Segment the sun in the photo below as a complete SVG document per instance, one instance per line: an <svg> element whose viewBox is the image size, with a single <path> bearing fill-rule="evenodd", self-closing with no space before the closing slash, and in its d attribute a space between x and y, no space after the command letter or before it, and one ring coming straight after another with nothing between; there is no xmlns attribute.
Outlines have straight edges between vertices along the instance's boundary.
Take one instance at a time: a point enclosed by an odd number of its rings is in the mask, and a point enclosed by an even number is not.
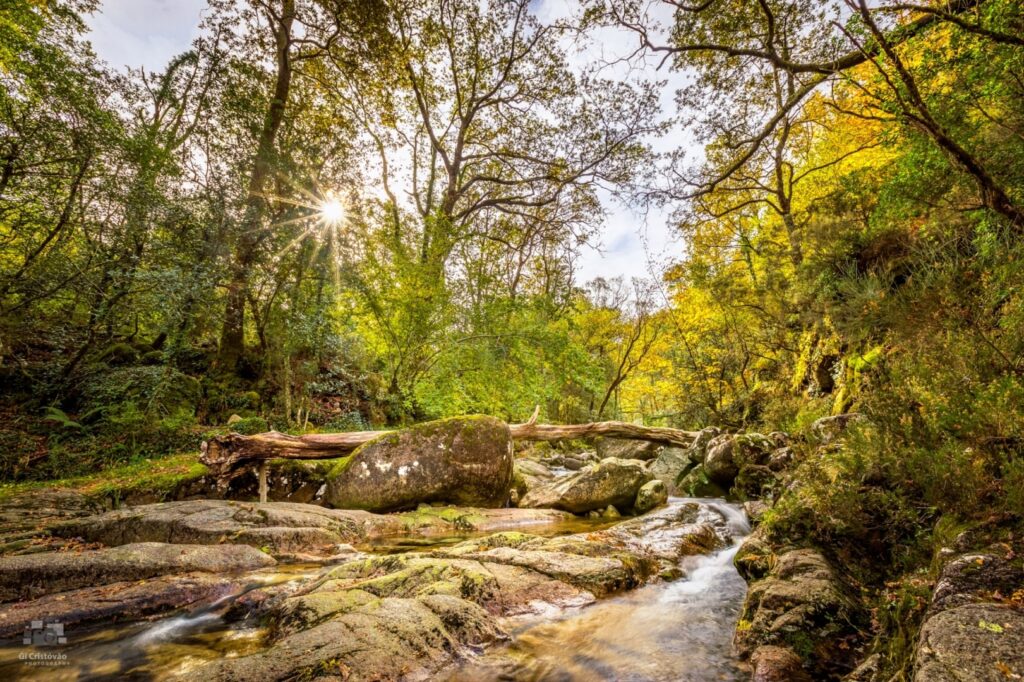
<svg viewBox="0 0 1024 682"><path fill-rule="evenodd" d="M319 212L320 218L325 224L332 225L338 225L344 221L346 212L342 202L335 198L326 198L319 204Z"/></svg>

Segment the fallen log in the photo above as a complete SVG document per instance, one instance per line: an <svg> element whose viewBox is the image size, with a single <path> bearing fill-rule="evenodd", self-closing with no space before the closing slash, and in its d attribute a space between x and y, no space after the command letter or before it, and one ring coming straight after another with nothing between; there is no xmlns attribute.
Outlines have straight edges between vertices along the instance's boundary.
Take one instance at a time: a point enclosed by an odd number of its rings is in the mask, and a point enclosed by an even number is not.
<svg viewBox="0 0 1024 682"><path fill-rule="evenodd" d="M393 431L369 431L293 436L275 431L252 435L229 434L212 438L201 445L200 461L207 466L221 486L245 471L249 465L272 459L290 459L313 460L343 457L367 442ZM536 424L539 409L527 423L509 425L513 440L534 441L550 441L584 439L598 436L647 441L683 447L690 445L697 432L660 427L650 427L624 422L613 421L564 425Z"/></svg>

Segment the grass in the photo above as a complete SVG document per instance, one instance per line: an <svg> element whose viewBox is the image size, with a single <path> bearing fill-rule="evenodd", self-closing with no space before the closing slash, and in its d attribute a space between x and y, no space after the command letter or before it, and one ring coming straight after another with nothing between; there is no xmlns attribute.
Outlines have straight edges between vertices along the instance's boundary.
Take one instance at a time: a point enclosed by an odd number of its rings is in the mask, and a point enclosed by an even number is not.
<svg viewBox="0 0 1024 682"><path fill-rule="evenodd" d="M186 452L155 459L147 459L108 469L95 474L54 480L11 483L0 483L0 502L17 495L44 488L57 488L73 490L91 499L120 499L132 493L150 493L161 495L170 492L183 483L199 479L207 473L207 468L199 462L197 452Z"/></svg>

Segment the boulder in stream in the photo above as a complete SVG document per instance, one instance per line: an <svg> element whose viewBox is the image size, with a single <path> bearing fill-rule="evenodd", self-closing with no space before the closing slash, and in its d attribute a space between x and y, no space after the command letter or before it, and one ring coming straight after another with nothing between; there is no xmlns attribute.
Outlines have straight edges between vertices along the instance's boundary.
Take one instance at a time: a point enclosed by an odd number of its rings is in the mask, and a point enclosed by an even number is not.
<svg viewBox="0 0 1024 682"><path fill-rule="evenodd" d="M624 509L632 507L641 486L652 478L643 461L608 458L571 475L531 489L520 501L519 506L526 508L554 508L579 513L606 508L610 505Z"/></svg>
<svg viewBox="0 0 1024 682"><path fill-rule="evenodd" d="M513 473L513 444L509 427L504 422L488 416L470 416L428 422L381 436L361 446L329 473L325 501L336 508L384 512L414 508L421 502L445 502L458 505L501 508L508 501Z"/></svg>

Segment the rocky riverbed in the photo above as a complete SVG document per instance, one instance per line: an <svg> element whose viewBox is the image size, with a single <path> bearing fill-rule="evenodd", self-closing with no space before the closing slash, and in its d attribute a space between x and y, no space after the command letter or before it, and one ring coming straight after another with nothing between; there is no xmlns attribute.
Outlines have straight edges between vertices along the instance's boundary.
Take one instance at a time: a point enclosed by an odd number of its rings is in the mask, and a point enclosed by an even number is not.
<svg viewBox="0 0 1024 682"><path fill-rule="evenodd" d="M527 447L500 473L507 481L506 506L486 508L408 501L442 495L434 482L385 465L400 438L367 449L368 475L348 462L308 469L296 480L294 466L279 471L279 499L294 499L295 491L314 503L208 499L226 491L189 485L166 501L102 509L96 501L69 490L38 490L0 502L0 679L409 680L706 680L885 682L885 660L869 640L873 619L865 591L828 546L817 546L800 533L782 536L767 521L793 489L794 452L786 435L728 434L706 428L689 448L651 447L648 443L600 441L591 450ZM1011 518L995 518L956 535L936 553L934 583L919 629L909 632L914 682L1013 679L1022 666L1020 601L1024 550ZM475 454L458 451L465 427L448 420L432 446L421 444L408 466L435 469L453 456L463 463L470 486ZM364 482L344 489L356 508L332 508L322 493L343 474ZM823 422L825 448L848 419ZM488 456L503 459L509 451L507 434L497 428L501 442ZM366 507L399 507L383 514Z"/></svg>

